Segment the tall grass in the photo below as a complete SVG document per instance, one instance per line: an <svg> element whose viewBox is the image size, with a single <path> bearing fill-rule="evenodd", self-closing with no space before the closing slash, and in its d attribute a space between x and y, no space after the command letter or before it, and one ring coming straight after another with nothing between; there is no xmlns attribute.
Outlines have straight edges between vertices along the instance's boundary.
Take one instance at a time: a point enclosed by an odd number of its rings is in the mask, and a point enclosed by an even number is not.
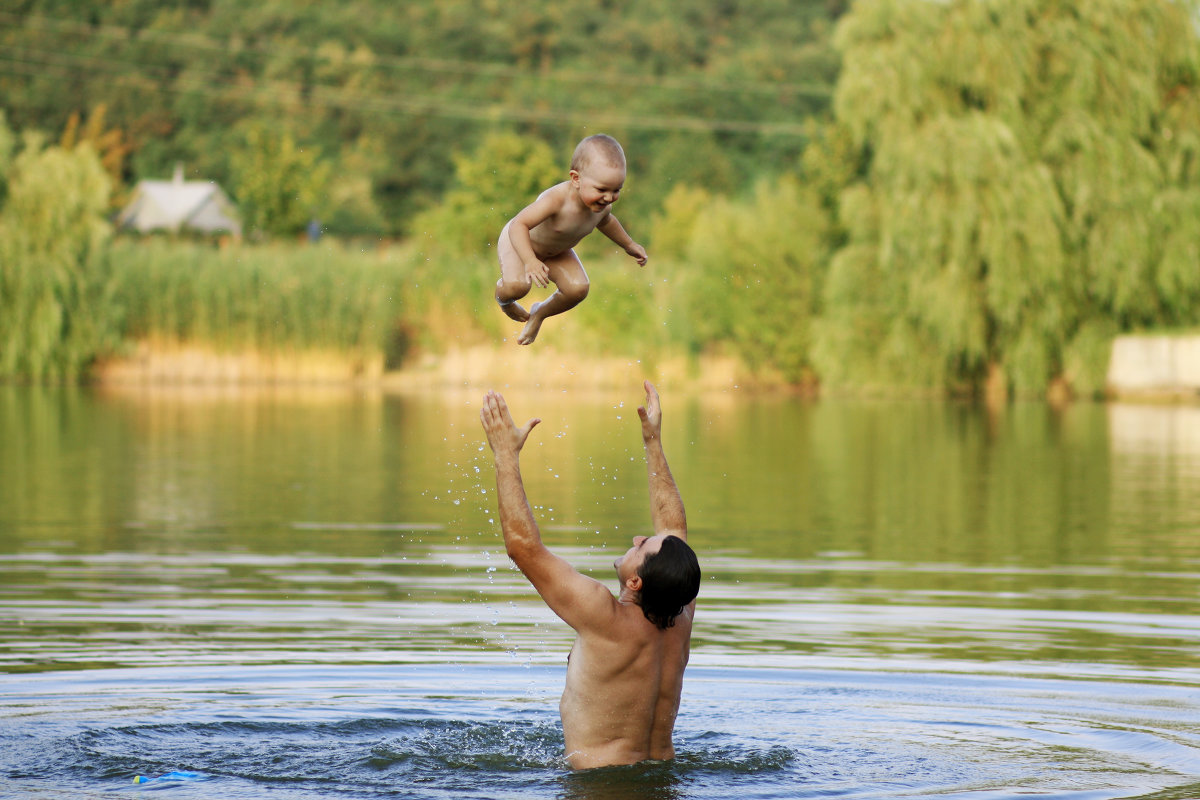
<svg viewBox="0 0 1200 800"><path fill-rule="evenodd" d="M369 356L382 354L392 363L400 361L410 347L405 327L406 279L414 268L400 253L384 249L358 250L328 241L314 247L285 243L217 247L189 241L124 239L112 245L114 291L124 312L125 338L204 343L221 350L255 349L264 351L322 349Z"/></svg>
<svg viewBox="0 0 1200 800"><path fill-rule="evenodd" d="M361 249L328 240L315 246L290 242L219 247L197 241L129 238L116 240L111 247L112 288L125 340L196 344L222 351L292 352L306 350L338 352L355 359L383 358L386 368L401 367L423 354L437 354L478 344L513 344L521 326L500 313L493 295L498 268L486 255L464 258L420 249L420 240L401 246ZM688 350L689 344L678 332L692 329L685 321L684 282L674 279L679 265L652 263L643 270L626 256L598 255L587 262L594 289L583 305L545 323L542 340L558 351L584 355L627 356L651 361ZM534 289L525 300L527 305L549 295L551 289Z"/></svg>

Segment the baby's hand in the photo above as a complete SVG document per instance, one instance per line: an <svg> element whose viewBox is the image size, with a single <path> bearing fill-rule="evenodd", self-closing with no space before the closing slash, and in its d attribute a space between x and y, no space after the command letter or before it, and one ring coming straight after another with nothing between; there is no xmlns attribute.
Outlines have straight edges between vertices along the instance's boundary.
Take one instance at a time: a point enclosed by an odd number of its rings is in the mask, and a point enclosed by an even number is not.
<svg viewBox="0 0 1200 800"><path fill-rule="evenodd" d="M640 266L644 266L648 259L648 256L644 248L639 244L633 241L626 249L627 254L634 258Z"/></svg>
<svg viewBox="0 0 1200 800"><path fill-rule="evenodd" d="M549 270L547 266L539 260L525 263L525 268L526 274L536 286L543 288L547 287L549 283Z"/></svg>

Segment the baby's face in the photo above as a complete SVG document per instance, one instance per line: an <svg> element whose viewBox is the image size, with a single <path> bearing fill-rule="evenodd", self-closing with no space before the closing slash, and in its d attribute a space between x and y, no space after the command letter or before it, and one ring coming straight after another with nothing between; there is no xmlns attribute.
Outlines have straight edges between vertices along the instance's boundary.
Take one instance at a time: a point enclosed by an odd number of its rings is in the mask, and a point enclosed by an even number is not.
<svg viewBox="0 0 1200 800"><path fill-rule="evenodd" d="M617 201L626 178L626 171L624 167L616 166L603 162L588 164L581 172L573 174L573 178L577 183L580 199L591 211L599 212Z"/></svg>

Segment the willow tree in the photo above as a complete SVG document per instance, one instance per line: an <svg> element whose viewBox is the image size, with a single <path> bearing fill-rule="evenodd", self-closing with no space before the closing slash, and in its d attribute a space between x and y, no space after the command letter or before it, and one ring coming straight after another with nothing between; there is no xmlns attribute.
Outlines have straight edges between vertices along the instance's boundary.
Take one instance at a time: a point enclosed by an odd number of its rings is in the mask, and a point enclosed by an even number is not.
<svg viewBox="0 0 1200 800"><path fill-rule="evenodd" d="M12 161L4 207L0 217L0 378L67 379L79 377L93 359L116 344L116 322L105 272L110 226L106 220L111 182L91 146L44 148L38 138L27 136L21 151Z"/></svg>
<svg viewBox="0 0 1200 800"><path fill-rule="evenodd" d="M863 0L843 19L835 38L844 60L835 98L836 127L849 141L858 166L840 193L838 215L847 242L832 260L814 358L824 380L834 384L976 385L990 372L1021 394L1040 392L1058 375L1085 392L1099 388L1104 364L1096 355L1113 331L1195 321L1200 307L1200 272L1195 267L1200 232L1198 159L1200 52L1189 4L1167 0L952 0L947 3Z"/></svg>

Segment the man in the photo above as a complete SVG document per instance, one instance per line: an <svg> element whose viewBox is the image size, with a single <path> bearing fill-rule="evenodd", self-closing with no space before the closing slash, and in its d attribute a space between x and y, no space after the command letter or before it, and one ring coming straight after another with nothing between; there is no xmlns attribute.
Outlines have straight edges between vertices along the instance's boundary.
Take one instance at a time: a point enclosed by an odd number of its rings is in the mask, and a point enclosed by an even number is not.
<svg viewBox="0 0 1200 800"><path fill-rule="evenodd" d="M507 552L549 607L578 634L568 659L566 683L560 706L568 764L578 769L674 758L672 734L679 704L700 578L699 562L687 542L685 511L661 444L661 411L657 390L646 381L646 404L639 408L648 475L653 536L634 536L631 549L614 561L620 588L617 598L599 581L583 575L544 546L524 489L519 466L519 454L531 430L542 420L536 418L517 428L502 396L488 392L479 415L495 458L500 519Z"/></svg>

